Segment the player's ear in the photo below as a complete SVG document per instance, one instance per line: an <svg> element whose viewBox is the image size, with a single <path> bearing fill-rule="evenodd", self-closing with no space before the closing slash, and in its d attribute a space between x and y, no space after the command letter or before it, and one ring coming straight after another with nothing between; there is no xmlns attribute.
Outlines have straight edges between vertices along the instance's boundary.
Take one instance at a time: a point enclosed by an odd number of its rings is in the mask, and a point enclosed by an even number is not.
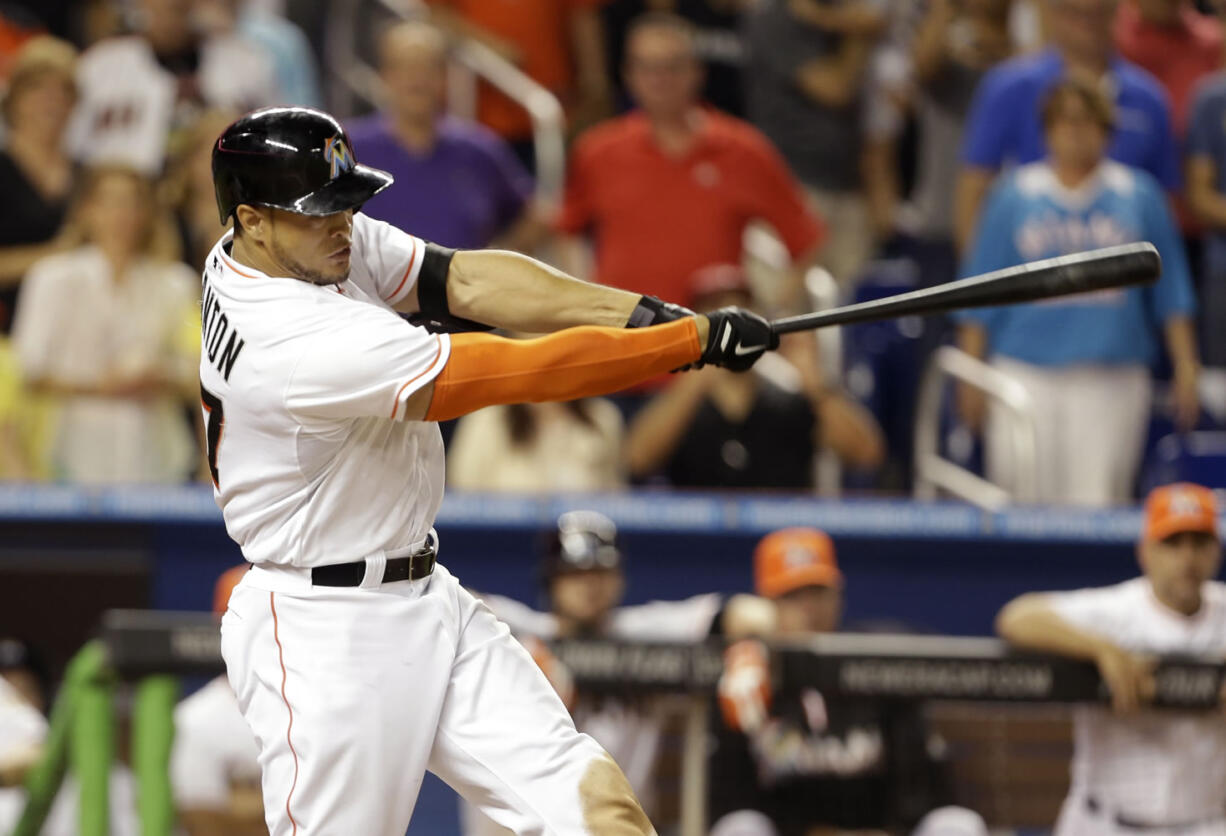
<svg viewBox="0 0 1226 836"><path fill-rule="evenodd" d="M241 235L259 243L264 243L268 235L268 217L265 211L247 204L240 204L235 208L234 220L236 235L241 228Z"/></svg>
<svg viewBox="0 0 1226 836"><path fill-rule="evenodd" d="M1138 564L1143 574L1147 573L1147 569L1150 555L1151 543L1145 539L1136 544L1136 555Z"/></svg>

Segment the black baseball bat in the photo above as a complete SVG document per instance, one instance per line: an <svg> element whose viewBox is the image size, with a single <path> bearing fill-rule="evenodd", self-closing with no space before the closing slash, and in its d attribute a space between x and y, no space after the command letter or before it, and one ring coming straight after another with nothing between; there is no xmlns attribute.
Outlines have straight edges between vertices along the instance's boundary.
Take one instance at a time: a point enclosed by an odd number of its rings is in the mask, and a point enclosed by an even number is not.
<svg viewBox="0 0 1226 836"><path fill-rule="evenodd" d="M897 317L933 314L963 309L1013 304L1092 291L1152 283L1161 275L1161 259L1155 247L1146 241L1093 250L1071 255L1031 262L933 287L827 310L780 319L771 323L774 331L779 334L849 323L868 322Z"/></svg>

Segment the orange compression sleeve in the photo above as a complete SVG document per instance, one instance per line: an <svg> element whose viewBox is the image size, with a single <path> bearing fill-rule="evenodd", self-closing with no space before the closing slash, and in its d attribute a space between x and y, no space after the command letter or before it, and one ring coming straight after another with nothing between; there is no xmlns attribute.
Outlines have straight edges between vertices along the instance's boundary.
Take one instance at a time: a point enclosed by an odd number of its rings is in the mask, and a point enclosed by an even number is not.
<svg viewBox="0 0 1226 836"><path fill-rule="evenodd" d="M513 340L480 333L453 334L449 359L435 381L426 421L449 420L490 405L524 402L564 401L614 392L700 359L702 350L693 316L664 324L640 329L623 329L588 326L573 328L532 340Z"/></svg>

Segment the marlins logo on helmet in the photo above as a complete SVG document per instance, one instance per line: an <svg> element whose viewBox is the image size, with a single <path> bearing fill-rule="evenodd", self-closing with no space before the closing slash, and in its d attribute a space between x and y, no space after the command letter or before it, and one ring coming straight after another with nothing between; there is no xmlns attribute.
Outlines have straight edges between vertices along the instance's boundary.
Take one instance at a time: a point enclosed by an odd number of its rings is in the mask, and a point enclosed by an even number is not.
<svg viewBox="0 0 1226 836"><path fill-rule="evenodd" d="M334 178L353 169L356 164L353 153L343 137L338 135L330 138L325 142L324 151L324 156L331 166L331 177Z"/></svg>

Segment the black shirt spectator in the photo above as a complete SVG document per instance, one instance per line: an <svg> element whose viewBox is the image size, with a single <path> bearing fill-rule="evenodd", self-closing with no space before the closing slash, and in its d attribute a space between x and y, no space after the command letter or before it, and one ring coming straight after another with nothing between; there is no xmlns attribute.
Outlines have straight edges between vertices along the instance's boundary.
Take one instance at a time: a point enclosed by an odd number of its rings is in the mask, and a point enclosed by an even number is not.
<svg viewBox="0 0 1226 836"><path fill-rule="evenodd" d="M681 442L669 461L665 472L673 486L692 487L808 489L813 487L816 418L808 397L797 391L789 391L764 378L759 380L752 406L742 419L726 415L709 396L703 400Z"/></svg>

